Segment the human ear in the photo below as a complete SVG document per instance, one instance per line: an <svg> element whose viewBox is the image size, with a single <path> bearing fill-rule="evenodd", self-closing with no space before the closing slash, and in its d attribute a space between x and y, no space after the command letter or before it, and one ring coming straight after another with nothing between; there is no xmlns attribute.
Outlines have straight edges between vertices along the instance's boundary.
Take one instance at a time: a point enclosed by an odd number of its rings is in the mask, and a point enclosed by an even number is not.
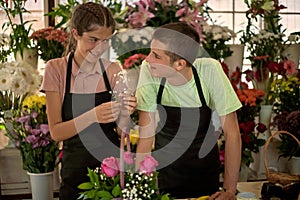
<svg viewBox="0 0 300 200"><path fill-rule="evenodd" d="M73 28L71 31L72 34L75 39L78 40L79 36L77 30Z"/></svg>
<svg viewBox="0 0 300 200"><path fill-rule="evenodd" d="M180 70L184 69L187 65L187 64L186 60L182 59L178 59L178 60L174 62L176 70L180 71Z"/></svg>

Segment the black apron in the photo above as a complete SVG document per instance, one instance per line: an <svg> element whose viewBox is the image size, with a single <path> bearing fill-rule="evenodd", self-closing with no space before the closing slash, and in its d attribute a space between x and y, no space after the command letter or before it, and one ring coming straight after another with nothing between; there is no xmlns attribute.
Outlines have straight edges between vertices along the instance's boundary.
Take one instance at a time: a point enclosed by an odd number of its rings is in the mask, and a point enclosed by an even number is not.
<svg viewBox="0 0 300 200"><path fill-rule="evenodd" d="M110 156L114 156L118 155L118 150L114 151L111 147L115 145L119 148L119 139L117 134L115 131L116 124L114 123L102 124L94 123L73 137L63 141L63 149L62 168L61 173L62 181L59 195L61 200L73 200L77 199L82 191L77 188L79 184L89 181L87 167L93 169L101 166L101 158L96 155L100 154ZM72 119L102 103L111 101L111 88L101 59L99 60L103 76L107 91L93 94L80 94L70 93L70 88L72 68L73 53L71 53L68 60L66 79L65 95L62 108L62 120L67 121ZM112 142L107 142L108 140Z"/></svg>
<svg viewBox="0 0 300 200"><path fill-rule="evenodd" d="M165 81L163 77L157 96L158 111L160 116L160 120L155 140L155 150L152 155L158 160L159 166L158 184L161 192L170 193L172 197L181 198L194 198L206 195L210 195L217 191L219 187L219 177L220 163L217 143L216 139L210 140L210 144L203 143L207 134L214 134L214 128L211 122L212 111L207 105L204 98L200 82L196 69L192 67L195 81L202 106L193 108L183 107L173 107L161 105L161 97L163 92ZM201 152L206 148L207 153L199 159L199 152L201 147L203 148ZM214 135L212 138L216 138Z"/></svg>

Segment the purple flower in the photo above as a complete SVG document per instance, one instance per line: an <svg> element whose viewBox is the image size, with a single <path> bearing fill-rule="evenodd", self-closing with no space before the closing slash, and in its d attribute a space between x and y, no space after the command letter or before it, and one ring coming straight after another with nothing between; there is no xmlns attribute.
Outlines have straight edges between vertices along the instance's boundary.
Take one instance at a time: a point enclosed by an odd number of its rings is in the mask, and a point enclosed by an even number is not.
<svg viewBox="0 0 300 200"><path fill-rule="evenodd" d="M40 124L40 129L43 134L47 134L49 132L49 128L48 124Z"/></svg>
<svg viewBox="0 0 300 200"><path fill-rule="evenodd" d="M38 112L36 111L32 111L31 113L31 117L35 119L38 115Z"/></svg>
<svg viewBox="0 0 300 200"><path fill-rule="evenodd" d="M46 138L40 141L40 146L43 147L47 146L50 142L48 138Z"/></svg>
<svg viewBox="0 0 300 200"><path fill-rule="evenodd" d="M39 138L34 135L30 135L26 138L26 142L29 142L27 143L32 144L33 149L34 148L37 148L39 146L38 143Z"/></svg>
<svg viewBox="0 0 300 200"><path fill-rule="evenodd" d="M32 129L31 128L30 133L36 136L38 136L41 132L41 130L39 129Z"/></svg>
<svg viewBox="0 0 300 200"><path fill-rule="evenodd" d="M32 128L30 125L26 124L25 123L25 127L26 131L30 131L29 132L33 129Z"/></svg>
<svg viewBox="0 0 300 200"><path fill-rule="evenodd" d="M28 123L30 119L30 116L28 115L24 116L23 116L16 119L17 122L29 124Z"/></svg>

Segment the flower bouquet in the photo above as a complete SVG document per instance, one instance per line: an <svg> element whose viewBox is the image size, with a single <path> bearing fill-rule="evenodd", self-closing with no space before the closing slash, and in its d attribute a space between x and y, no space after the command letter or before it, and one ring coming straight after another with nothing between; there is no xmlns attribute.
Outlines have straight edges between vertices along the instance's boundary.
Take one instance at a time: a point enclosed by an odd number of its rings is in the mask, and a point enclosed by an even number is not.
<svg viewBox="0 0 300 200"><path fill-rule="evenodd" d="M52 27L48 27L33 32L30 38L37 42L38 54L45 61L47 61L51 59L61 57L63 54L65 50L68 40L69 34L65 31L62 29L55 29Z"/></svg>
<svg viewBox="0 0 300 200"><path fill-rule="evenodd" d="M203 28L204 40L202 44L205 50L206 50L210 57L220 60L230 56L232 55L232 51L231 51L229 46L225 43L236 36L236 34L231 30L228 27L224 26L217 25L215 24L211 25L207 24L209 23L203 22Z"/></svg>
<svg viewBox="0 0 300 200"><path fill-rule="evenodd" d="M157 161L153 157L149 155L145 156L145 158L140 164L140 169L138 173L134 169L134 164L135 162L133 156L130 152L125 152L124 155L125 166L124 167L124 172L120 171L120 161L114 157L110 157L103 160L101 167L94 170L88 169L88 175L90 179L90 182L83 183L79 185L79 189L86 190L81 193L80 199L147 199L151 199L156 200L162 199L167 200L172 198L167 194L158 194L157 179L158 172L155 171L155 169L158 165ZM121 176L124 176L124 187L121 186L120 182Z"/></svg>
<svg viewBox="0 0 300 200"><path fill-rule="evenodd" d="M18 110L20 107L22 102L26 96L26 95L35 93L38 89L41 82L42 77L37 70L30 66L26 63L10 62L0 63L0 118L3 118L5 113L12 110Z"/></svg>
<svg viewBox="0 0 300 200"><path fill-rule="evenodd" d="M7 128L7 135L14 144L16 148L20 150L21 155L23 163L23 169L31 173L42 173L51 172L55 169L57 162L57 158L59 151L58 143L52 140L50 134L49 128L47 123L46 106L46 100L45 96L34 94L35 95L30 95L25 98L21 105L21 109L13 111L13 117L9 120L7 118L5 126L12 126L9 128Z"/></svg>

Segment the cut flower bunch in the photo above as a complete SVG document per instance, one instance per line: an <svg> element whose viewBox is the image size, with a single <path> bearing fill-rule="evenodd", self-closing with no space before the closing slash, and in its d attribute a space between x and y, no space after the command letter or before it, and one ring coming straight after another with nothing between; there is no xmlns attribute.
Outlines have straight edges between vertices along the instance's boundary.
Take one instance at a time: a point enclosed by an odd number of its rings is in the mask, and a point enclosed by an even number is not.
<svg viewBox="0 0 300 200"><path fill-rule="evenodd" d="M39 75L38 71L29 65L25 63L11 62L4 63L0 63L0 118L4 116L4 112L14 109L14 110L18 110L24 98L27 94L31 94L35 93L38 89L41 82L42 77Z"/></svg>
<svg viewBox="0 0 300 200"><path fill-rule="evenodd" d="M37 42L38 53L44 61L47 61L51 59L56 58L62 57L66 47L69 35L67 32L62 29L55 29L52 27L48 27L33 32L30 38Z"/></svg>
<svg viewBox="0 0 300 200"><path fill-rule="evenodd" d="M21 155L23 163L23 169L31 173L42 173L51 172L55 169L56 165L57 157L59 153L58 143L52 140L50 134L47 118L46 111L46 100L45 96L37 94L33 94L35 95L30 95L25 98L20 109L13 111L13 117L10 119L6 119L5 124L7 131L7 135L14 144L16 148L20 150Z"/></svg>
<svg viewBox="0 0 300 200"><path fill-rule="evenodd" d="M158 194L157 180L156 180L158 173L154 170L158 165L157 161L151 156L145 156L144 160L140 164L140 168L139 172L134 171L134 164L135 162L133 156L130 152L125 152L124 155L125 166L124 169L124 180L125 184L123 189L121 188L120 181L120 177L122 172L120 172L120 163L118 159L114 157L110 157L103 160L101 167L94 170L88 169L88 175L90 179L90 182L83 183L79 185L79 189L86 190L81 193L80 199L117 199L140 200L148 199L155 200L168 200L172 198L167 194Z"/></svg>

